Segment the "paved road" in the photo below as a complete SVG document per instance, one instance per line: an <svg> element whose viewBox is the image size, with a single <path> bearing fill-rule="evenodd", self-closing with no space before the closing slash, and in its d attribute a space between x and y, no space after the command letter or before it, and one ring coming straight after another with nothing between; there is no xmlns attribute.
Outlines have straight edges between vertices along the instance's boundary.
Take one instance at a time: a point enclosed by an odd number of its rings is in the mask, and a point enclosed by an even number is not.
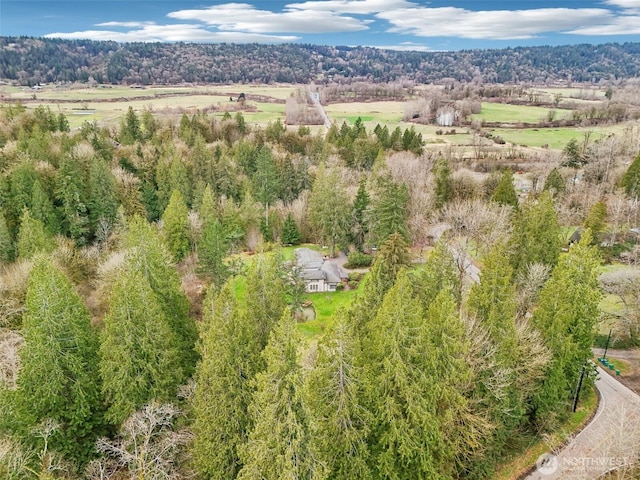
<svg viewBox="0 0 640 480"><path fill-rule="evenodd" d="M319 100L317 95L310 91L307 86L307 92L312 102L315 106L317 110L322 117L326 128L329 129L333 125L322 105Z"/></svg>
<svg viewBox="0 0 640 480"><path fill-rule="evenodd" d="M581 432L560 452L554 452L544 459L539 459L537 470L526 478L531 480L568 479L596 479L608 471L629 463L640 453L640 397L608 374L599 368L599 378L596 383L601 399L596 415L589 425Z"/></svg>

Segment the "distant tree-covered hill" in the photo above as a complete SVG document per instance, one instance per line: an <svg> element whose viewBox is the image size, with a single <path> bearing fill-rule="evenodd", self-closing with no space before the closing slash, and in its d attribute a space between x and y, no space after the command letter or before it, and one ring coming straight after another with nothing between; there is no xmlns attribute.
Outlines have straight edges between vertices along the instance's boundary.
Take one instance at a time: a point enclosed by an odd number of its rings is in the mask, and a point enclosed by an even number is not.
<svg viewBox="0 0 640 480"><path fill-rule="evenodd" d="M25 37L0 37L0 78L12 80L25 85L47 82L86 82L91 78L99 83L150 84L256 82L277 82L298 83L312 80L319 82L346 78L379 82L410 80L419 83L434 82L449 78L461 81L481 80L488 83L568 81L591 82L640 76L640 43L619 44L524 47L490 50L472 50L452 52L401 52L362 47L340 47L299 44L272 45L246 44L122 43L103 41L48 39Z"/></svg>

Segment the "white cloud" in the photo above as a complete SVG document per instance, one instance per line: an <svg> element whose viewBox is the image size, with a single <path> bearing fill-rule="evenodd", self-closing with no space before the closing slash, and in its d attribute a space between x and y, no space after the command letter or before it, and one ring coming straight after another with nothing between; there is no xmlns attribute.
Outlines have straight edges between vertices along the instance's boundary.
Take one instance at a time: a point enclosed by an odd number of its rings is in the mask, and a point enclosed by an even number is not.
<svg viewBox="0 0 640 480"><path fill-rule="evenodd" d="M552 8L523 10L483 11L474 11L453 7L432 8L419 7L392 10L378 13L376 17L389 21L393 26L387 31L394 33L411 34L424 37L453 37L475 39L496 39L496 40L533 38L546 32L557 32L600 25L613 16L609 10L593 8L586 9Z"/></svg>
<svg viewBox="0 0 640 480"><path fill-rule="evenodd" d="M118 27L133 28L149 26L154 25L154 22L137 22L135 21L127 22L109 21L111 22L106 22L95 24L95 26L102 27Z"/></svg>
<svg viewBox="0 0 640 480"><path fill-rule="evenodd" d="M606 4L615 6L628 9L633 9L640 8L640 0L605 0L604 3Z"/></svg>
<svg viewBox="0 0 640 480"><path fill-rule="evenodd" d="M394 9L418 6L414 3L406 0L311 0L301 3L294 3L286 5L285 9L289 10L322 11L329 11L339 13L361 14L363 15L381 12Z"/></svg>
<svg viewBox="0 0 640 480"><path fill-rule="evenodd" d="M588 27L578 28L565 33L580 35L602 36L617 35L640 35L640 16L622 16L613 19L609 22Z"/></svg>
<svg viewBox="0 0 640 480"><path fill-rule="evenodd" d="M86 39L99 40L110 40L120 42L213 42L246 43L260 42L265 43L272 43L293 42L301 39L296 36L285 36L238 32L213 32L199 26L187 24L161 25L146 23L141 28L124 32L105 30L90 30L64 33L58 32L44 35L48 38Z"/></svg>
<svg viewBox="0 0 640 480"><path fill-rule="evenodd" d="M352 17L339 15L329 11L316 11L294 10L276 13L269 11L256 9L252 4L228 3L214 6L204 9L181 10L169 13L168 17L183 20L195 20L228 31L237 31L257 33L296 32L312 34L317 33L346 32L360 31L368 29L367 25L371 20L359 20Z"/></svg>
<svg viewBox="0 0 640 480"><path fill-rule="evenodd" d="M375 48L384 50L405 51L426 52L430 52L435 51L427 45L416 44L409 42L405 42L395 45L380 46L378 45L370 45L371 48Z"/></svg>

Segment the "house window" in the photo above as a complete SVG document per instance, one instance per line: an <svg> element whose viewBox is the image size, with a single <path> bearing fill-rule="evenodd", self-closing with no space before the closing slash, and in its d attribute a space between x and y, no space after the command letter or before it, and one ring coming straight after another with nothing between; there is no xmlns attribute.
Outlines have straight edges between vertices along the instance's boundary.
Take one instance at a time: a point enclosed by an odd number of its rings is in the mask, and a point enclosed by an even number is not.
<svg viewBox="0 0 640 480"><path fill-rule="evenodd" d="M315 283L310 283L308 286L309 292L317 292L318 290L318 285Z"/></svg>

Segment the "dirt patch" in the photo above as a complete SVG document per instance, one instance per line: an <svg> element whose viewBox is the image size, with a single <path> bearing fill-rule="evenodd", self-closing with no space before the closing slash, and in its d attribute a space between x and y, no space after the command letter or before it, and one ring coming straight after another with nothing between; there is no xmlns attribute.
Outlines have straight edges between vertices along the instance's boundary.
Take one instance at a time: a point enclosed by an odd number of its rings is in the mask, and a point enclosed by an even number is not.
<svg viewBox="0 0 640 480"><path fill-rule="evenodd" d="M625 350L609 349L607 352L606 358L615 364L615 360L622 360L627 364L629 369L623 373L620 377L615 377L623 384L636 393L640 395L640 349L635 349ZM601 357L604 353L604 349L593 349L596 356ZM609 375L616 376L615 371L609 370L607 367L606 371Z"/></svg>

